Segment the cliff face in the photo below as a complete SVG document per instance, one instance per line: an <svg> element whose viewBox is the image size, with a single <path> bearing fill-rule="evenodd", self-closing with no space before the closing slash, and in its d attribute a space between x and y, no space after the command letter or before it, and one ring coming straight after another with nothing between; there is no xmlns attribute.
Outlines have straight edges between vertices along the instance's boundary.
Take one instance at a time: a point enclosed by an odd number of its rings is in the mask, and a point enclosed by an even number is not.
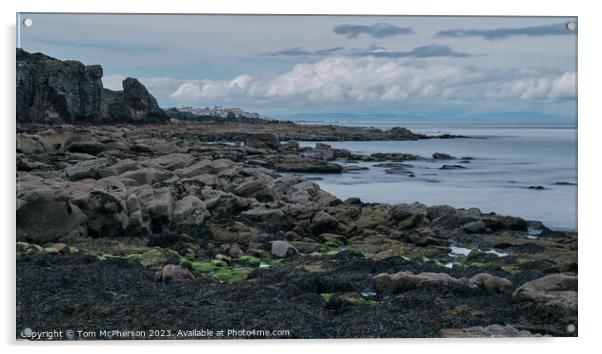
<svg viewBox="0 0 602 354"><path fill-rule="evenodd" d="M38 53L32 54L17 48L16 74L17 122L63 122L74 123L93 122L98 123L131 122L142 123L167 121L168 117L158 105L156 100L138 80L129 77L123 81L123 91L113 91L103 88L102 81L103 70L100 65L84 65L78 61L63 61Z"/></svg>

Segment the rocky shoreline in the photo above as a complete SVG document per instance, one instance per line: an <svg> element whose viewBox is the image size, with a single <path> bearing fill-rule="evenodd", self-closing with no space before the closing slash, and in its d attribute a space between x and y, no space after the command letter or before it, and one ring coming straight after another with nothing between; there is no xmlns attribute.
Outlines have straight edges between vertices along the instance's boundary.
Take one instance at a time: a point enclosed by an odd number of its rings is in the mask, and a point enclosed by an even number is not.
<svg viewBox="0 0 602 354"><path fill-rule="evenodd" d="M238 329L284 329L290 332L277 338L302 338L531 336L536 335L577 336L577 233L551 231L541 223L513 217L482 213L477 209L457 209L447 206L365 203L355 197L342 201L302 177L280 174L285 171L332 173L346 173L343 162L354 159L391 164L425 158L445 161L453 157L442 154L426 157L403 154L357 155L319 143L312 149L301 148L291 135L286 137L253 128L237 131L226 126L165 124L155 125L40 125L19 122L17 132L17 328L102 330L109 327L121 330Z"/></svg>

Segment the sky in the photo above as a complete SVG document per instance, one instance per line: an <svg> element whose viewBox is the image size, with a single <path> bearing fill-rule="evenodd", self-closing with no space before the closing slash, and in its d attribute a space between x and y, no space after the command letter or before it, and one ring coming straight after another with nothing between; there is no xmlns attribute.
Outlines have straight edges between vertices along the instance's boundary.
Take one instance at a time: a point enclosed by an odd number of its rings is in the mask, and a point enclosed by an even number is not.
<svg viewBox="0 0 602 354"><path fill-rule="evenodd" d="M304 113L396 114L401 116L457 119L464 116L498 116L507 115L576 120L577 30L567 30L567 22L577 23L577 18L543 17L320 16L57 14L21 14L21 19L30 18L34 24L28 28L21 26L19 42L22 48L31 52L41 52L60 59L75 59L87 64L101 64L104 70L103 85L117 91L125 77L136 77L152 92L162 107L180 107L233 106L275 117Z"/></svg>

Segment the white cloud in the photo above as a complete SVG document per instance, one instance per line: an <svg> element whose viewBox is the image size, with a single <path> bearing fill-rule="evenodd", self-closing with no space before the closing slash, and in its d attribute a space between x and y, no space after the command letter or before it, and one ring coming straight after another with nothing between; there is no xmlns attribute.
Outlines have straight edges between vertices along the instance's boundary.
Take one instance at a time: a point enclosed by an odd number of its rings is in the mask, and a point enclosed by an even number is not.
<svg viewBox="0 0 602 354"><path fill-rule="evenodd" d="M477 103L488 100L551 101L576 97L575 73L554 71L550 69L522 69L518 70L482 68L458 65L419 62L409 59L330 57L314 63L297 64L288 71L278 75L259 79L243 74L229 80L213 80L203 79L181 80L161 77L139 79L153 94L187 104L215 104L228 103L244 105L250 102L297 104L357 104L466 103ZM110 75L102 79L106 87L116 87L118 82L120 90L122 75Z"/></svg>

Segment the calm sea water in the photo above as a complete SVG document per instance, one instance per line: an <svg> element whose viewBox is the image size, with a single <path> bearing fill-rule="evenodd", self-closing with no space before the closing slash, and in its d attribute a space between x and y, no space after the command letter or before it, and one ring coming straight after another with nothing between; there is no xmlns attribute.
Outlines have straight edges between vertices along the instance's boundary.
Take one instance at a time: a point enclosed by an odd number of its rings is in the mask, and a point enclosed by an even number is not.
<svg viewBox="0 0 602 354"><path fill-rule="evenodd" d="M447 161L410 161L415 177L386 173L385 168L376 167L371 163L348 164L368 167L368 170L346 173L339 175L304 175L316 178L316 182L325 190L343 199L350 197L360 197L363 201L393 203L418 201L429 205L446 204L456 207L478 207L484 212L493 212L541 221L550 228L562 230L577 230L577 128L570 125L514 125L472 124L468 125L416 124L385 122L375 125L373 121L370 125L385 129L395 126L405 126L413 131L428 134L460 134L475 137L470 139L436 139L412 141L326 142L334 147L347 149L357 153L368 154L376 152L404 152L429 157L436 152L451 154L459 159ZM457 164L461 157L473 157L463 170L439 170L443 164ZM543 186L543 190L528 189L529 186ZM302 146L313 146L315 142L302 142ZM557 182L567 182L576 185L558 185ZM363 125L360 121L353 125Z"/></svg>

